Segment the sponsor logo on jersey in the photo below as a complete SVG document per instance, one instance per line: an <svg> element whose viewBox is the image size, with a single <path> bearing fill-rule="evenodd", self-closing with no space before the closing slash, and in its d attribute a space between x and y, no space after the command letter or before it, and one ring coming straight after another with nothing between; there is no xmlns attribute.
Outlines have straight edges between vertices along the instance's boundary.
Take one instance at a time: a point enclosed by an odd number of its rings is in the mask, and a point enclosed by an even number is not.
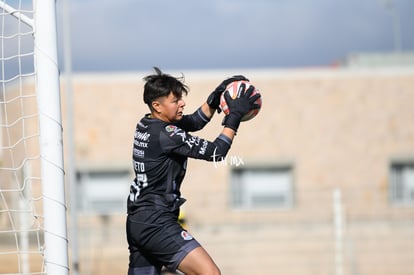
<svg viewBox="0 0 414 275"><path fill-rule="evenodd" d="M186 133L183 131L177 131L177 136L180 136L183 142L186 140Z"/></svg>
<svg viewBox="0 0 414 275"><path fill-rule="evenodd" d="M204 140L201 147L199 151L199 154L204 155L205 155L208 144L208 141L206 140Z"/></svg>
<svg viewBox="0 0 414 275"><path fill-rule="evenodd" d="M185 141L190 148L192 148L194 144L195 145L198 146L200 141L200 138L195 136L192 136L187 139L183 138L183 142Z"/></svg>
<svg viewBox="0 0 414 275"><path fill-rule="evenodd" d="M180 128L174 125L167 125L165 128L168 133L170 133L170 137L173 137L175 135L180 136L183 142L185 142L186 138L186 133Z"/></svg>
<svg viewBox="0 0 414 275"><path fill-rule="evenodd" d="M192 235L186 231L184 230L181 232L181 236L184 240L188 241L193 239Z"/></svg>
<svg viewBox="0 0 414 275"><path fill-rule="evenodd" d="M140 140L146 142L150 141L149 140L150 134L146 132L144 132L136 131L135 134L135 139Z"/></svg>
<svg viewBox="0 0 414 275"><path fill-rule="evenodd" d="M146 142L144 142L136 140L135 139L134 143L137 147L148 148L148 143Z"/></svg>
<svg viewBox="0 0 414 275"><path fill-rule="evenodd" d="M176 132L178 127L174 125L167 125L165 128L166 131L170 133L172 133L170 132L174 133Z"/></svg>
<svg viewBox="0 0 414 275"><path fill-rule="evenodd" d="M145 154L145 151L143 150L138 149L134 148L133 150L134 156L140 158L144 158Z"/></svg>

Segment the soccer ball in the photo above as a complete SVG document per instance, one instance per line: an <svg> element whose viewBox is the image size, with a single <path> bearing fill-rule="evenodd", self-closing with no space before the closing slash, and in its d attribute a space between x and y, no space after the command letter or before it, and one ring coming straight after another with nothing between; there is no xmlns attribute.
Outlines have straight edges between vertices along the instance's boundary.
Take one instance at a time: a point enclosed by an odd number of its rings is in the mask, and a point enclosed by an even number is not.
<svg viewBox="0 0 414 275"><path fill-rule="evenodd" d="M222 94L220 98L220 109L225 113L223 114L228 115L230 111L224 96L224 94L227 90L233 99L237 96L237 93L240 88L240 85L244 83L246 87L244 91L245 91L252 85L249 81L243 80L239 80L241 81L236 81L229 84L226 88L226 89ZM258 109L253 109L248 112L241 120L242 121L247 121L252 119L258 114L260 110L262 105L262 101L260 96L255 102L259 107ZM252 94L252 96L256 94L260 94L259 90L255 88Z"/></svg>

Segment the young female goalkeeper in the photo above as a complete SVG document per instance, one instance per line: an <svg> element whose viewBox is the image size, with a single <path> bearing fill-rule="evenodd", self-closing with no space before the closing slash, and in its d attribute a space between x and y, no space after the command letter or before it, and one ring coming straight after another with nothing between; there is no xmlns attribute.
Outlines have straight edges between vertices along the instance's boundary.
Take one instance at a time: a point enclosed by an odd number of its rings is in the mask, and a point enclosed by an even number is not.
<svg viewBox="0 0 414 275"><path fill-rule="evenodd" d="M180 193L180 187L184 177L188 158L203 159L209 161L221 160L227 154L240 123L241 119L249 110L257 107L254 103L260 95L251 96L253 90L252 86L246 90L243 86L237 98L233 99L227 93L225 96L230 112L223 120L223 130L213 142L194 136L188 133L202 129L210 120L214 113L219 107L220 96L228 84L237 80L248 80L243 76L235 76L225 80L210 94L206 102L191 115L183 115L185 104L182 96L188 94L188 87L179 79L163 73L155 67L155 73L144 78L145 82L143 98L151 111L138 122L134 136L133 155L133 163L136 176L131 185L128 201L128 214L126 224L127 239L130 253L128 275L160 274L163 266L171 270L179 270L186 274L206 274L211 275L220 274L220 271L209 255L195 239L184 229L178 224L179 207L185 202Z"/></svg>

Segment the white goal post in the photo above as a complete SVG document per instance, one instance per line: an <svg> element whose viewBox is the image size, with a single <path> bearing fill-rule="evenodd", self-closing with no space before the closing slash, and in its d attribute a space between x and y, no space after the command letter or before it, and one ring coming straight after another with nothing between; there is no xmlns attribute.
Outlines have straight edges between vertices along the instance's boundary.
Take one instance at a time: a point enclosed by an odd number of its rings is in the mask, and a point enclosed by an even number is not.
<svg viewBox="0 0 414 275"><path fill-rule="evenodd" d="M0 76L0 194L0 274L30 274L69 275L68 256L68 247L64 182L62 130L57 45L56 14L55 0L30 1L22 0L0 0L0 55Z"/></svg>

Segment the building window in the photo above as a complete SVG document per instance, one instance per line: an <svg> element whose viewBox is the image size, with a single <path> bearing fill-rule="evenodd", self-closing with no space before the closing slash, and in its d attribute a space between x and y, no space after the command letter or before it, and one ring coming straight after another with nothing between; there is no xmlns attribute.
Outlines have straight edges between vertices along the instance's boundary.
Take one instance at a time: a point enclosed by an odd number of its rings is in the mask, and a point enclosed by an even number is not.
<svg viewBox="0 0 414 275"><path fill-rule="evenodd" d="M391 164L390 179L390 195L392 203L404 205L414 205L414 161L412 162L394 162Z"/></svg>
<svg viewBox="0 0 414 275"><path fill-rule="evenodd" d="M280 209L292 207L293 197L293 169L289 166L284 166L282 167L239 167L232 170L231 175L231 203L233 208L238 209L244 209L248 210L253 209Z"/></svg>
<svg viewBox="0 0 414 275"><path fill-rule="evenodd" d="M129 192L129 187L131 179L130 172L126 170L104 171L96 170L91 171L82 171L77 173L78 181L78 208L81 212L106 215L124 213L126 212L126 203Z"/></svg>

